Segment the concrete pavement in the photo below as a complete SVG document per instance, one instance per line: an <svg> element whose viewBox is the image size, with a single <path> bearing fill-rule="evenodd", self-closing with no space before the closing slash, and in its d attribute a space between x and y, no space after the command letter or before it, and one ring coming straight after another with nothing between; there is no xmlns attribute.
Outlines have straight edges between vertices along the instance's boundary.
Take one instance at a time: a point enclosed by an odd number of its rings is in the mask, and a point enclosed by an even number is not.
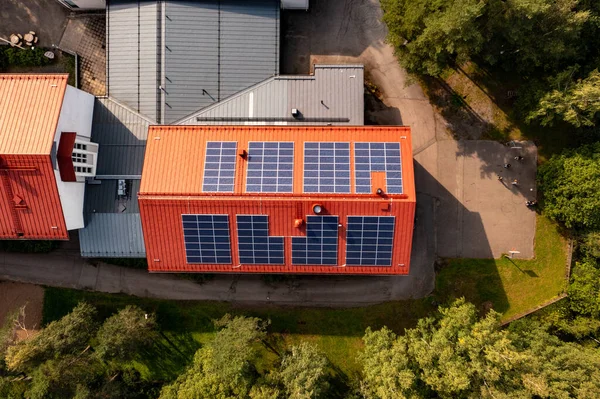
<svg viewBox="0 0 600 399"><path fill-rule="evenodd" d="M0 280L6 280L66 288L89 290L111 293L121 293L138 296L177 300L204 300L300 306L352 307L404 299L424 297L434 289L434 249L432 211L433 203L429 197L420 198L417 210L418 223L414 231L414 248L410 276L301 276L274 283L267 283L258 275L218 275L202 284L169 274L150 274L143 270L132 269L101 263L95 265L79 257L78 251L59 250L46 254L27 254L0 252Z"/></svg>

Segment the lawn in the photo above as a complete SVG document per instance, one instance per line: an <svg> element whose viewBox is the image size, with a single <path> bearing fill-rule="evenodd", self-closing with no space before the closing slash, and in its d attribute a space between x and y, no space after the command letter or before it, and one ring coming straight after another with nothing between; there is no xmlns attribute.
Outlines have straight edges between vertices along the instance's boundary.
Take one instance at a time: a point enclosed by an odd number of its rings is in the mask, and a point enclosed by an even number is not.
<svg viewBox="0 0 600 399"><path fill-rule="evenodd" d="M360 370L355 357L361 348L361 338L367 326L376 329L385 325L400 333L416 324L417 320L430 314L435 310L435 303L444 303L456 297L464 296L482 309L490 304L506 318L534 307L562 292L565 287L566 244L555 224L542 217L538 217L536 236L536 260L486 260L466 259L450 260L438 273L436 291L432 297L424 299L392 302L368 307L345 309L311 308L293 308L269 306L238 306L227 303L214 302L171 301L53 288L46 288L42 322L46 323L64 316L79 302L85 300L98 308L100 317L104 318L128 304L135 304L148 311L155 312L163 338L139 360L137 367L148 379L169 381L179 374L191 360L194 352L214 334L212 321L227 313L259 317L271 321L271 344L278 352L288 344L306 340L316 343L330 359L339 378L352 377ZM259 366L267 368L277 357L273 352L262 348Z"/></svg>
<svg viewBox="0 0 600 399"><path fill-rule="evenodd" d="M565 292L567 283L565 271L567 254L566 241L561 235L556 224L544 217L537 216L535 250L536 258L531 260L510 259L505 257L500 259L449 259L437 275L436 284L436 295L446 301L451 298L464 296L467 300L485 309L489 305L503 314L503 319L507 319L537 306Z"/></svg>

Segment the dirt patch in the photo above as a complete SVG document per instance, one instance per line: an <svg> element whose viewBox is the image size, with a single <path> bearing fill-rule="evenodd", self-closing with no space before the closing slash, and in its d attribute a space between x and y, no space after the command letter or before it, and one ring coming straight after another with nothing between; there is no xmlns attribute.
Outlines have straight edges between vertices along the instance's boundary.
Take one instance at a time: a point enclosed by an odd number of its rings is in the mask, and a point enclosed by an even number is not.
<svg viewBox="0 0 600 399"><path fill-rule="evenodd" d="M25 306L25 311L24 326L29 330L35 330L39 329L41 324L44 294L44 289L36 285L8 282L0 282L0 324L4 323L6 316L12 312L16 311L23 306ZM20 339L22 334L18 333Z"/></svg>

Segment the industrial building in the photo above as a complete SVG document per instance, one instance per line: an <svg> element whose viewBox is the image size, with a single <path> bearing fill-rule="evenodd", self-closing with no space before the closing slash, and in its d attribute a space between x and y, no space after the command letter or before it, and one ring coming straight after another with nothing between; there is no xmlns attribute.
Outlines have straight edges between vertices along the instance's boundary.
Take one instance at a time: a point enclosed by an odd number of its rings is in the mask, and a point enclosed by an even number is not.
<svg viewBox="0 0 600 399"><path fill-rule="evenodd" d="M283 273L390 274L408 274L416 202L410 129L406 127L188 126L151 126L149 132L139 202L149 270L155 272Z"/></svg>

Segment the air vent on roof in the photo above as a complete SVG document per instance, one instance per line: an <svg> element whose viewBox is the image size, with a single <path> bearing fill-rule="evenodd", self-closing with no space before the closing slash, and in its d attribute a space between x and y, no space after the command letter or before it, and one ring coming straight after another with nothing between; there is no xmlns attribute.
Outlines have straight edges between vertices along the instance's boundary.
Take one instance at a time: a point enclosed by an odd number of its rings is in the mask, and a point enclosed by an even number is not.
<svg viewBox="0 0 600 399"><path fill-rule="evenodd" d="M298 118L300 115L300 113L298 109L294 108L292 108L291 113L294 118Z"/></svg>

